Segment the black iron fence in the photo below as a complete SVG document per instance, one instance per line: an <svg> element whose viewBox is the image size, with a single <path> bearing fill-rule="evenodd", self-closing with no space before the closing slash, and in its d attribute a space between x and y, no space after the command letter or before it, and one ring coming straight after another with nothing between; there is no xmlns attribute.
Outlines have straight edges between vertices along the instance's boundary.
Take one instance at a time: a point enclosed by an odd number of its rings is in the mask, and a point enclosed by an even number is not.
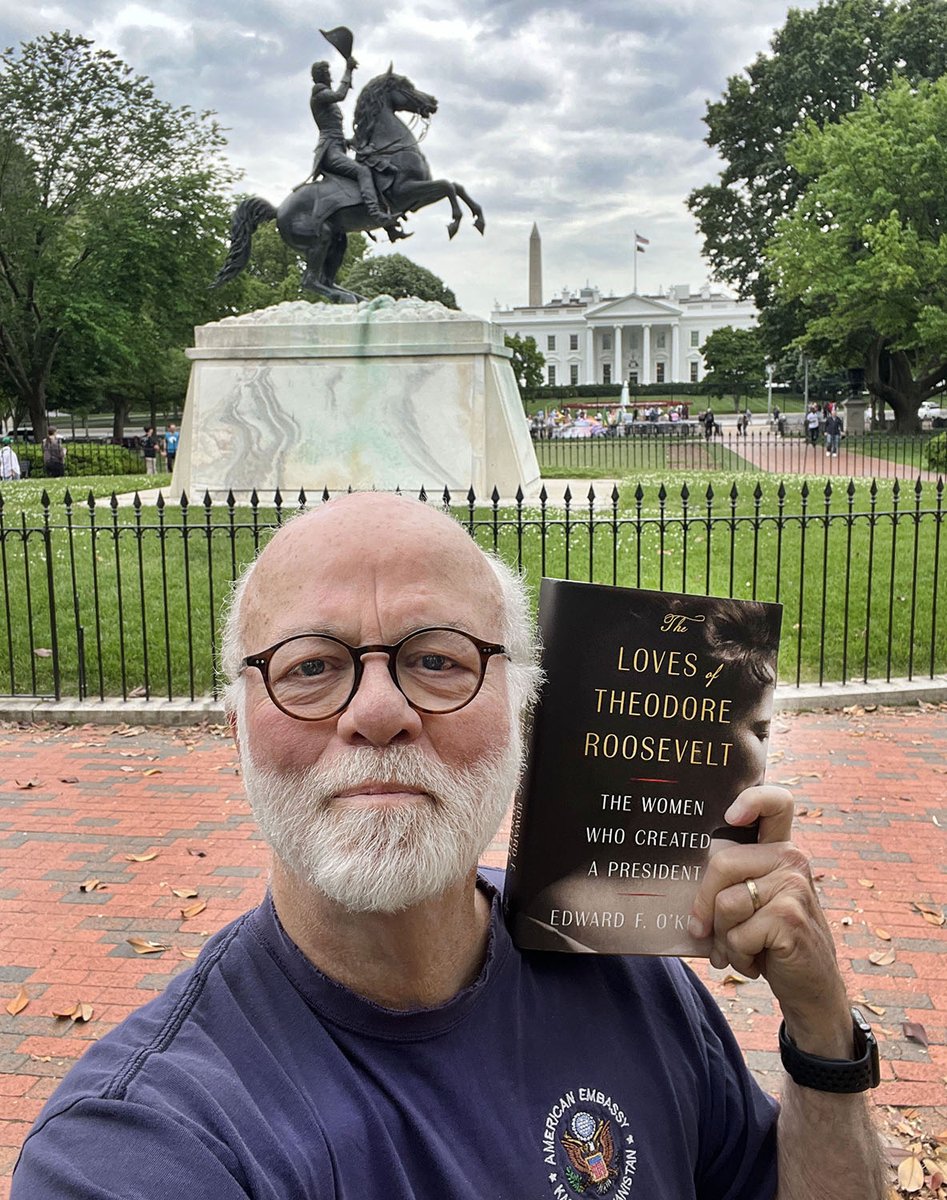
<svg viewBox="0 0 947 1200"><path fill-rule="evenodd" d="M877 482L788 489L784 483L725 490L656 487L606 495L541 492L534 500L450 496L420 497L455 513L479 544L517 566L534 588L542 575L652 588L778 601L785 606L779 677L788 683L931 677L947 668L947 627L942 563L943 480L910 484ZM249 504L190 502L122 505L117 498L51 505L46 494L34 513L13 512L0 491L0 693L12 696L143 697L192 698L217 692L218 625L222 603L241 568L289 516L329 497L251 497Z"/></svg>
<svg viewBox="0 0 947 1200"><path fill-rule="evenodd" d="M730 428L706 438L696 422L643 422L588 437L586 425L558 431L565 436L534 437L533 443L541 469L560 473L597 471L603 476L627 477L639 473L671 474L697 470L718 469L730 472L765 472L775 474L823 475L876 479L912 478L932 471L928 447L938 430L908 436L882 432L842 437L836 453L829 453L821 435L815 444L800 431L782 437L772 429L750 428L744 435Z"/></svg>
<svg viewBox="0 0 947 1200"><path fill-rule="evenodd" d="M145 470L139 437L128 437L119 444L98 439L60 438L66 452L64 461L65 475L71 477L115 476L144 474ZM48 477L50 473L43 463L43 448L41 443L19 441L12 444L17 455L23 478ZM163 469L163 458L158 458L158 466Z"/></svg>

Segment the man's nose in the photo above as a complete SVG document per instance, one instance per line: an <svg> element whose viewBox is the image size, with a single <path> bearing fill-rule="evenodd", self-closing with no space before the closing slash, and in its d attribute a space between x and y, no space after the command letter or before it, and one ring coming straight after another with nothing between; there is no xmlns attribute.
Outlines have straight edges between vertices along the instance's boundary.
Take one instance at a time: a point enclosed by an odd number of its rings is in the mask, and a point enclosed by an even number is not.
<svg viewBox="0 0 947 1200"><path fill-rule="evenodd" d="M363 673L355 694L338 719L337 728L339 735L354 744L381 746L397 743L407 743L416 739L422 731L422 715L412 708L392 677L387 657L384 653L369 653L362 658Z"/></svg>

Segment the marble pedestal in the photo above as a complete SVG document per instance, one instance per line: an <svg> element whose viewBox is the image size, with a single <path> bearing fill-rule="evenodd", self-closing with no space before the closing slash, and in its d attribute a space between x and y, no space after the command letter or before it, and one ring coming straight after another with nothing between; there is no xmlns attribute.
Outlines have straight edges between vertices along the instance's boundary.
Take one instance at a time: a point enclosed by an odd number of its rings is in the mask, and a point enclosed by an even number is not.
<svg viewBox="0 0 947 1200"><path fill-rule="evenodd" d="M265 502L278 487L290 505L301 487L313 499L325 489L425 490L437 500L445 487L460 501L470 488L485 501L495 485L505 499L522 486L525 496L534 497L542 481L501 329L479 318L427 302L380 297L351 307L295 301L196 328L190 380L170 495L199 501L207 490L215 500L231 492L244 501L255 488Z"/></svg>

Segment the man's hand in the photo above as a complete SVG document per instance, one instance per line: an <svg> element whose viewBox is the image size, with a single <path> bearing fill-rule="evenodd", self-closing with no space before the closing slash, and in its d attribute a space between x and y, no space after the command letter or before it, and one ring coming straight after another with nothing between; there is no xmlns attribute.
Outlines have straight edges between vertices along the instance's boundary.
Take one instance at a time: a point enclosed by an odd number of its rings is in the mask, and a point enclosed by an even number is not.
<svg viewBox="0 0 947 1200"><path fill-rule="evenodd" d="M746 826L759 821L759 841L755 844L725 846L711 855L692 909L690 929L698 937L713 936L710 963L719 968L729 964L749 978L764 975L781 1007L790 1036L804 1051L824 1057L847 1058L852 1054L851 1018L830 930L819 905L806 857L790 841L793 807L791 793L777 786L755 786L742 791L725 815L729 825Z"/></svg>
<svg viewBox="0 0 947 1200"><path fill-rule="evenodd" d="M346 61L347 68L349 72L351 72L358 68L358 62L353 57L349 57Z"/></svg>

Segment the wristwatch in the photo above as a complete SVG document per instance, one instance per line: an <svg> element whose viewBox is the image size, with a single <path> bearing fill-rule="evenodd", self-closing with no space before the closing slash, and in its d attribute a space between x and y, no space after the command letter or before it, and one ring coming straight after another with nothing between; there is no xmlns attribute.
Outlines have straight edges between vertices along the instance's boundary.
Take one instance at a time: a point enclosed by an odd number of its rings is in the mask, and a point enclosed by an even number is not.
<svg viewBox="0 0 947 1200"><path fill-rule="evenodd" d="M783 1020L779 1029L779 1047L783 1065L790 1077L799 1085L823 1092L836 1093L859 1093L879 1085L880 1071L878 1045L870 1026L858 1008L852 1007L851 1012L853 1021L854 1059L834 1059L818 1057L800 1050L789 1036Z"/></svg>

